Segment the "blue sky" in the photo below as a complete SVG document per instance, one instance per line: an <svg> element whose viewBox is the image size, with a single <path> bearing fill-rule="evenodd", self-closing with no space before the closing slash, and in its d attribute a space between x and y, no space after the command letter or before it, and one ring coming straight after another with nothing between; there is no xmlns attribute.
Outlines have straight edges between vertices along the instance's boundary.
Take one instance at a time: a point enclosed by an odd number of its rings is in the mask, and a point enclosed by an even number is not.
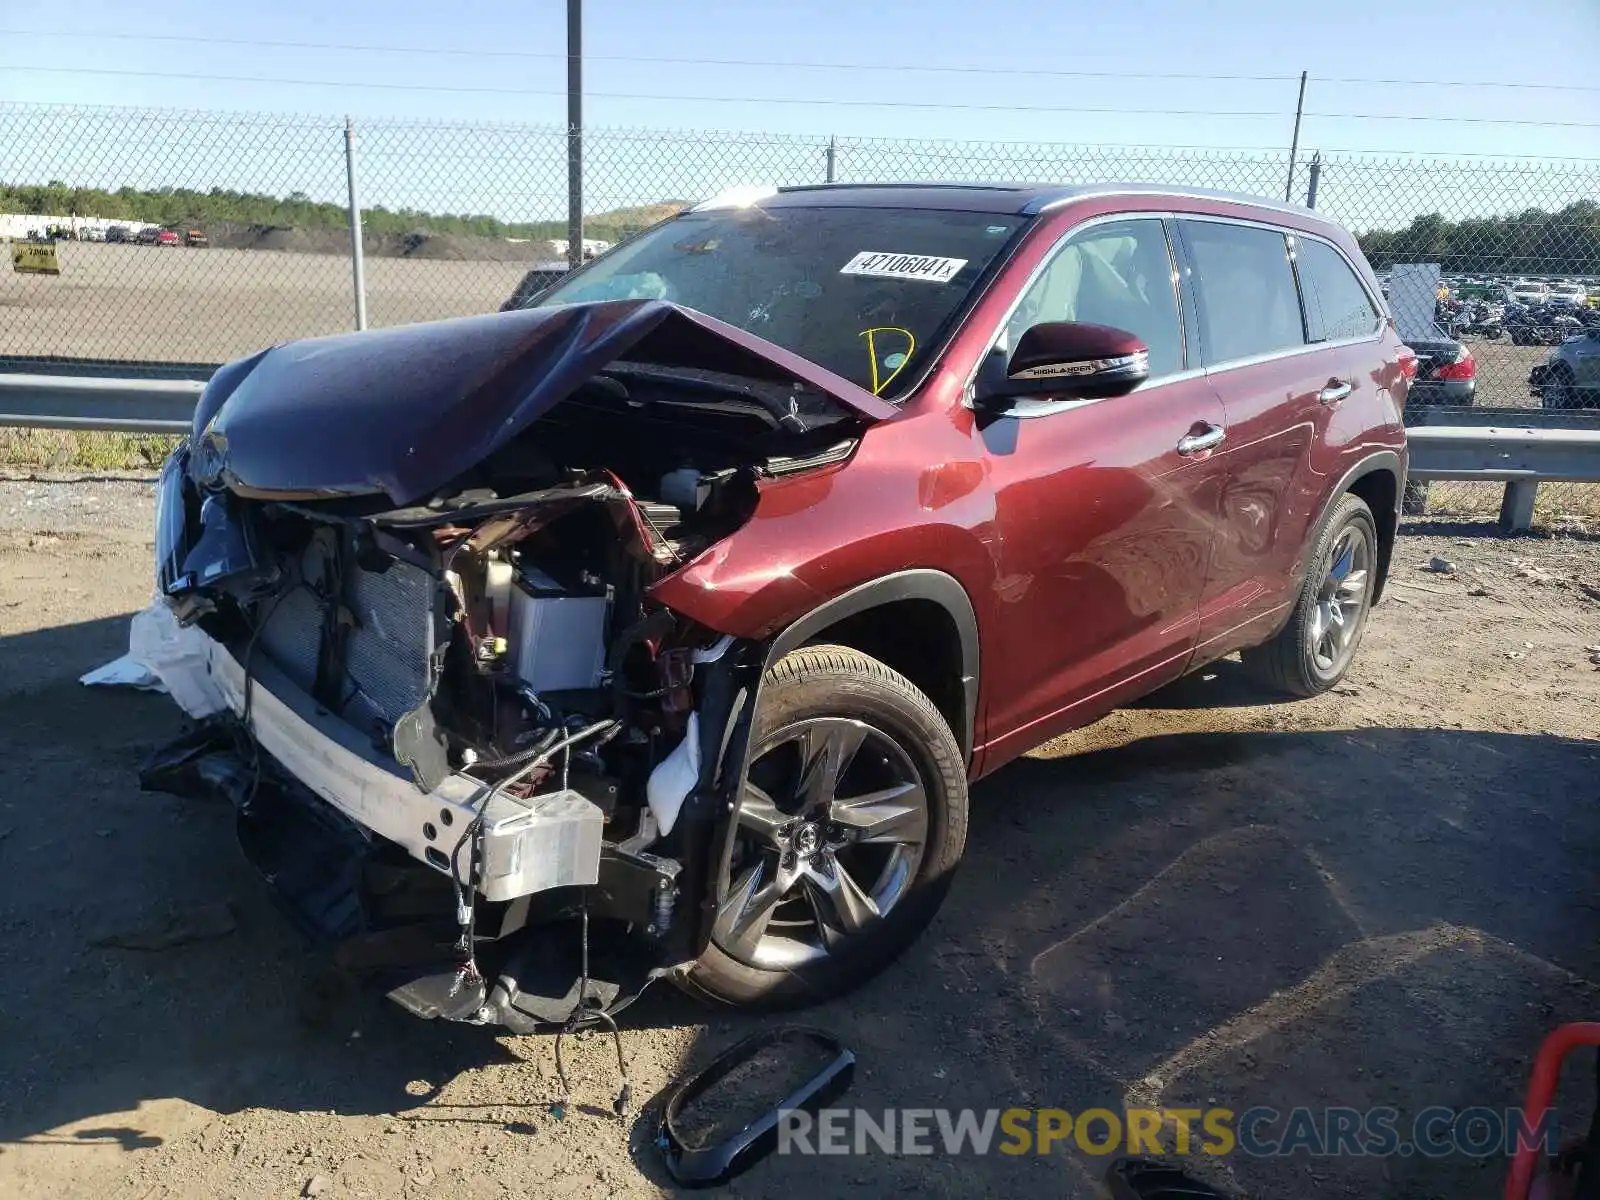
<svg viewBox="0 0 1600 1200"><path fill-rule="evenodd" d="M1325 172L1320 207L1355 227L1403 224L1419 211L1458 217L1566 204L1600 190L1600 0L1412 0L1365 8L1296 0L1125 0L1098 6L1052 0L931 0L874 7L857 0L818 0L796 7L722 1L586 0L587 211L705 195L733 184L820 182L823 138L841 136L840 179L990 178L1158 180L1280 196L1299 71L1310 71L1301 162L1314 150L1372 152L1382 161ZM75 0L70 21L44 0L8 0L0 14L0 102L124 106L214 112L315 114L317 121L278 123L0 109L0 179L94 186L220 186L343 200L342 113L358 119L364 203L525 219L560 218L565 208L565 1L295 0L231 11L212 0ZM1053 144L1255 148L1197 159L1029 148ZM603 129L755 132L767 141L604 134ZM1436 162L1488 158L1492 171L1414 164L1398 155L1426 155ZM1001 147L859 142L870 137L1008 143ZM327 44L427 48L427 54L327 48ZM78 37L28 36L67 25ZM1568 159L1531 168L1512 159ZM141 40L149 34L213 41ZM854 69L769 64L857 64Z"/></svg>
<svg viewBox="0 0 1600 1200"><path fill-rule="evenodd" d="M1331 82L1351 78L1527 82L1600 88L1600 0L1410 0L1377 6L1254 0L1131 0L1095 5L1031 0L984 4L953 0L872 6L856 0L817 0L789 7L717 0L675 4L634 0L588 0L586 16L588 118L593 125L734 129L762 132L1279 148L1287 143L1296 82L1118 78L893 70L903 66L1274 76L1310 71L1309 113L1388 115L1387 121L1311 115L1301 138L1307 148L1600 157L1600 129L1469 123L1462 118L1600 124L1600 92ZM470 52L441 55L0 35L0 99L556 123L564 116L564 4L559 0L515 4L502 0L292 0L230 9L211 0L76 0L69 12L42 0L8 0L0 29L194 35L223 39L427 46ZM23 66L339 81L340 86L33 72ZM875 64L882 69L845 71L614 60L607 56ZM542 92L548 95L401 90L372 84ZM888 107L880 103L990 105L987 109ZM1172 115L1183 110L1264 113L1268 116ZM1027 107L1110 109L1106 112L1028 112ZM487 56L473 49L553 57Z"/></svg>

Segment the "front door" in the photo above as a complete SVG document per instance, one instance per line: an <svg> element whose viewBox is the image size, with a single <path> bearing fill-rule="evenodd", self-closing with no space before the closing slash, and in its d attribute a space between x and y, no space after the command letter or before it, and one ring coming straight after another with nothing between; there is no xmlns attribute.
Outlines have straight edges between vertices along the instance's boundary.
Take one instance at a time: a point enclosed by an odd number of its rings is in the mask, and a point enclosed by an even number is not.
<svg viewBox="0 0 1600 1200"><path fill-rule="evenodd" d="M1094 221L1075 232L1047 264L1012 316L995 352L1005 354L1024 330L1036 322L1074 320L1114 326L1137 334L1150 349L1151 379L1128 396L1099 401L1028 400L979 428L996 500L994 550L999 568L995 625L986 642L985 676L1005 682L986 699L991 752L1003 758L1101 715L1119 702L1181 675L1192 652L1223 478L1213 446L1226 434L1224 410L1210 383L1188 363L1166 223L1153 217Z"/></svg>

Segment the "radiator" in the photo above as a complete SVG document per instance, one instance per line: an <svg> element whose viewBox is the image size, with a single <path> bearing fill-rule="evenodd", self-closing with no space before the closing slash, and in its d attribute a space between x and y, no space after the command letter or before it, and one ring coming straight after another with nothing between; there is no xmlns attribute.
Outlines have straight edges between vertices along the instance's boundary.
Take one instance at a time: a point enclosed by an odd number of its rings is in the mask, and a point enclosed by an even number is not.
<svg viewBox="0 0 1600 1200"><path fill-rule="evenodd" d="M339 711L355 726L366 729L379 722L386 730L426 698L433 645L432 608L436 582L425 570L398 561L381 573L364 571L351 564L344 586L344 604L353 621L346 638L346 672L339 691ZM308 694L315 688L326 613L320 551L308 548L297 573L302 582L279 599L260 635L260 649L291 680Z"/></svg>

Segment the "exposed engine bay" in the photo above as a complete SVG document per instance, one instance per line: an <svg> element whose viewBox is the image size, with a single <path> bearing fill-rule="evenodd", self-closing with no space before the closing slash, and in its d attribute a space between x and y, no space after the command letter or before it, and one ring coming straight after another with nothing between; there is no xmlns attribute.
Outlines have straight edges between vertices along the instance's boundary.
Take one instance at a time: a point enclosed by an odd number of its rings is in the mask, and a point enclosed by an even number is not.
<svg viewBox="0 0 1600 1200"><path fill-rule="evenodd" d="M212 427L177 450L163 470L157 532L158 586L181 623L198 625L215 645L209 669L233 710L174 749L173 762L226 758L209 776L233 778L242 844L308 929L338 944L344 965L388 975L394 997L419 1014L526 1028L569 1020L578 1009L615 1010L660 971L696 956L706 935L715 831L726 823L763 652L650 602L650 586L743 524L755 510L760 479L843 460L858 426L845 409L806 407L800 386L628 362L593 375L481 461L413 504L358 489L335 495L254 488L228 471L228 440Z"/></svg>

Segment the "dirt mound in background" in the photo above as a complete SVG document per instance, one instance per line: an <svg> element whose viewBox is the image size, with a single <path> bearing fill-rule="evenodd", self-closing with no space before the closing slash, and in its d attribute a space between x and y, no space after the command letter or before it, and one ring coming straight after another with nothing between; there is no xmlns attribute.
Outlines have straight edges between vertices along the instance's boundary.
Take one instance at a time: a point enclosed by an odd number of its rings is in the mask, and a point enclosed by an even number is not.
<svg viewBox="0 0 1600 1200"><path fill-rule="evenodd" d="M406 239L412 243L403 256L434 260L463 260L505 262L540 262L550 260L553 256L549 243L542 241L513 242L505 240L446 234L431 235L415 234Z"/></svg>
<svg viewBox="0 0 1600 1200"><path fill-rule="evenodd" d="M552 258L548 243L541 241L516 242L463 235L416 232L405 234L363 232L364 254L377 257L413 258L442 261L541 262ZM216 222L206 226L210 244L221 248L349 255L350 241L348 230L336 228L312 228Z"/></svg>

